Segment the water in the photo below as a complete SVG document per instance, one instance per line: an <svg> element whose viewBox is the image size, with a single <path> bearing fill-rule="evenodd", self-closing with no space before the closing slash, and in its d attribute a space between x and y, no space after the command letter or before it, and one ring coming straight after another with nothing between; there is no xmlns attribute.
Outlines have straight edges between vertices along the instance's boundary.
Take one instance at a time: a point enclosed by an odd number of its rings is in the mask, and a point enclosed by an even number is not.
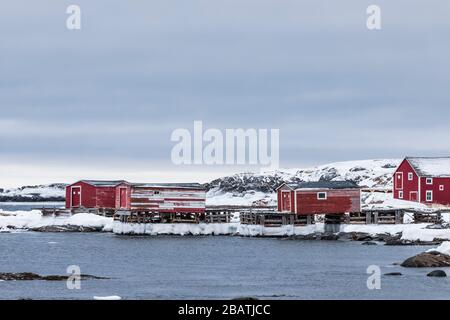
<svg viewBox="0 0 450 320"><path fill-rule="evenodd" d="M36 202L32 203L24 202L0 202L0 210L9 211L26 211L45 208L64 208L65 204L64 202Z"/></svg>
<svg viewBox="0 0 450 320"><path fill-rule="evenodd" d="M109 277L109 280L83 280L81 290L68 290L65 282L28 281L0 282L0 299L91 299L95 296L119 295L125 299L230 299L238 297L250 297L273 299L450 299L450 280L425 277L431 269L406 269L392 265L430 248L422 247L364 246L356 242L298 241L278 239L228 237L180 237L176 236L142 237L119 236L105 233L84 234L78 233L42 233L26 232L22 233L0 234L0 272L33 272L41 274L65 274L69 265L79 265L82 273ZM381 290L368 290L366 269L371 265L379 265L383 273L402 272L402 277L382 277ZM0 209L12 211L64 205L63 203L0 203Z"/></svg>
<svg viewBox="0 0 450 320"><path fill-rule="evenodd" d="M27 232L23 233L0 234L0 272L33 272L41 274L65 274L68 265L79 265L82 273L109 277L109 280L83 280L81 290L67 290L65 282L25 281L0 282L0 299L91 299L95 296L119 295L125 299L230 299L238 297L250 297L273 299L450 299L449 279L425 277L429 269L406 269L392 265L427 249L423 247L364 246L356 242L300 241L276 239L230 237L179 237L175 236L141 237L118 236L106 233L83 234L79 233L42 233ZM382 277L381 290L368 290L366 285L367 277L366 270L369 265L379 265L383 273L400 271L405 275L401 277Z"/></svg>

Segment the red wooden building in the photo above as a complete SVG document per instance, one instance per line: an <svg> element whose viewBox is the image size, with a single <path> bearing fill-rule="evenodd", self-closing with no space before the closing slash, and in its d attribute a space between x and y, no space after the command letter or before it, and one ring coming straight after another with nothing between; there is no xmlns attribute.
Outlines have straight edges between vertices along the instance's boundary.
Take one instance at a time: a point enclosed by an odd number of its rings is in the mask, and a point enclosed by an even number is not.
<svg viewBox="0 0 450 320"><path fill-rule="evenodd" d="M79 208L91 208L114 209L117 207L117 202L119 202L119 207L122 198L116 198L116 190L120 190L119 188L128 188L129 184L125 181L122 180L114 181L84 180L82 180L66 187L66 208L70 209Z"/></svg>
<svg viewBox="0 0 450 320"><path fill-rule="evenodd" d="M128 210L136 212L179 213L205 213L206 189L199 184L186 183L160 184L129 183L125 181L105 181L83 180L66 187L66 208L72 209L76 208L99 209Z"/></svg>
<svg viewBox="0 0 450 320"><path fill-rule="evenodd" d="M361 197L360 188L356 183L349 181L321 181L317 182L305 182L297 184L293 184L289 183L281 185L277 190L278 196L278 211L284 213L295 213L299 215L328 214L334 214L357 213L361 212Z"/></svg>
<svg viewBox="0 0 450 320"><path fill-rule="evenodd" d="M126 196L126 205L125 209L137 212L179 213L205 213L206 191L204 187L199 184L193 183L175 183L171 184L167 183L153 184L136 183L128 185L125 192ZM116 195L119 196L119 190ZM124 195L122 190L120 194Z"/></svg>
<svg viewBox="0 0 450 320"><path fill-rule="evenodd" d="M406 157L394 173L393 194L395 199L411 201L426 204L431 206L436 205L450 206L450 157L435 158L429 157Z"/></svg>

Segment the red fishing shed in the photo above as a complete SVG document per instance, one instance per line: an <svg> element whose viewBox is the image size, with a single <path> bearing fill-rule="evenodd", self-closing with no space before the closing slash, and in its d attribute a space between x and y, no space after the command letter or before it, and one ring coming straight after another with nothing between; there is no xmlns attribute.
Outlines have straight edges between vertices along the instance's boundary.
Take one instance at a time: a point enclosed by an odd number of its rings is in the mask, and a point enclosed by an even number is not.
<svg viewBox="0 0 450 320"><path fill-rule="evenodd" d="M91 208L116 209L118 201L120 206L120 199L117 199L116 194L120 187L128 187L129 185L126 181L120 180L109 181L95 180L82 180L66 187L66 209L83 208Z"/></svg>
<svg viewBox="0 0 450 320"><path fill-rule="evenodd" d="M277 189L278 197L278 211L281 213L294 213L298 215L331 214L361 213L361 189L357 184L351 181L318 181L319 182L286 183L282 185Z"/></svg>

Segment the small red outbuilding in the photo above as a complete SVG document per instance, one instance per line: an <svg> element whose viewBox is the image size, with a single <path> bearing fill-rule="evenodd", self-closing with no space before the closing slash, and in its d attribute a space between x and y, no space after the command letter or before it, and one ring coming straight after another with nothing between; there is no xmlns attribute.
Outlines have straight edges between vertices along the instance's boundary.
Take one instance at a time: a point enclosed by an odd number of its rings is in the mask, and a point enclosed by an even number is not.
<svg viewBox="0 0 450 320"><path fill-rule="evenodd" d="M295 213L299 215L328 214L334 214L357 213L361 212L361 192L360 188L356 183L349 181L320 181L316 182L305 182L296 184L288 183L281 185L278 189L278 211L282 213Z"/></svg>
<svg viewBox="0 0 450 320"><path fill-rule="evenodd" d="M110 181L88 180L82 180L66 187L66 208L70 209L79 208L91 208L114 209L118 206L126 208L127 206L126 200L127 195L121 190L127 190L129 186L127 182L122 180ZM120 194L117 196L117 191Z"/></svg>

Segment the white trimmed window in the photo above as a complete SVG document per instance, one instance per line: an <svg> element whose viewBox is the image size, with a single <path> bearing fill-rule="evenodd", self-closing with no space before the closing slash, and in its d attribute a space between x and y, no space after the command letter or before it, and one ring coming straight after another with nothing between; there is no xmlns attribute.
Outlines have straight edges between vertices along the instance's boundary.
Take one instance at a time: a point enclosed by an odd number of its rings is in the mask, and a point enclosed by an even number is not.
<svg viewBox="0 0 450 320"><path fill-rule="evenodd" d="M327 198L327 193L325 192L318 192L317 195L317 199L320 200L326 200Z"/></svg>
<svg viewBox="0 0 450 320"><path fill-rule="evenodd" d="M444 185L440 185L439 188L440 191L444 191Z"/></svg>
<svg viewBox="0 0 450 320"><path fill-rule="evenodd" d="M404 194L403 191L399 191L399 199L403 199L404 198Z"/></svg>
<svg viewBox="0 0 450 320"><path fill-rule="evenodd" d="M427 186L428 185L432 185L433 183L433 178L427 178L426 181Z"/></svg>
<svg viewBox="0 0 450 320"><path fill-rule="evenodd" d="M428 202L432 202L433 200L433 191L429 190L427 191L426 192L426 201Z"/></svg>
<svg viewBox="0 0 450 320"><path fill-rule="evenodd" d="M413 173L411 172L409 173L408 174L408 180L411 181L413 180Z"/></svg>

